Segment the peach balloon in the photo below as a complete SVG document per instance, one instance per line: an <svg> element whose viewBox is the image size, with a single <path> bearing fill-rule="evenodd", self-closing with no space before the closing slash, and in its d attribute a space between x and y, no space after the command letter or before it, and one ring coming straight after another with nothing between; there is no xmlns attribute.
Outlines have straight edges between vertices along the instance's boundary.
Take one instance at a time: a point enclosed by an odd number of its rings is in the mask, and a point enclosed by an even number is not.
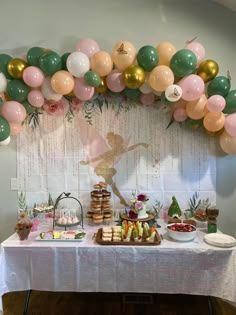
<svg viewBox="0 0 236 315"><path fill-rule="evenodd" d="M170 65L170 61L173 56L176 52L177 51L174 45L170 42L160 42L156 48L159 58L158 66L159 65L164 65L168 66Z"/></svg>
<svg viewBox="0 0 236 315"><path fill-rule="evenodd" d="M133 44L127 41L120 41L113 47L111 56L112 58L112 60L117 68L123 71L124 70L129 66L135 63L136 55L137 53L136 49L133 45Z"/></svg>
<svg viewBox="0 0 236 315"><path fill-rule="evenodd" d="M93 55L90 60L91 69L99 74L99 76L106 76L111 72L113 67L113 63L111 57L107 52L103 51L99 51Z"/></svg>
<svg viewBox="0 0 236 315"><path fill-rule="evenodd" d="M71 93L74 87L74 78L69 72L64 70L60 70L53 74L53 75L51 78L51 86L54 91L59 94L64 95Z"/></svg>
<svg viewBox="0 0 236 315"><path fill-rule="evenodd" d="M22 123L15 123L11 122L9 123L10 127L10 135L16 135L20 133L22 125L20 124Z"/></svg>
<svg viewBox="0 0 236 315"><path fill-rule="evenodd" d="M1 115L10 123L19 123L23 122L26 117L26 110L24 106L20 103L15 101L8 101L4 103L1 108Z"/></svg>
<svg viewBox="0 0 236 315"><path fill-rule="evenodd" d="M220 130L224 127L225 119L225 117L223 113L221 112L208 112L204 118L203 123L204 127L209 131L214 132L216 132Z"/></svg>
<svg viewBox="0 0 236 315"><path fill-rule="evenodd" d="M189 118L196 120L203 118L206 115L208 111L206 106L207 100L207 98L205 94L203 94L199 99L189 102L186 105L186 112Z"/></svg>
<svg viewBox="0 0 236 315"><path fill-rule="evenodd" d="M236 154L236 137L231 137L225 130L220 136L220 146L223 151L228 154Z"/></svg>
<svg viewBox="0 0 236 315"><path fill-rule="evenodd" d="M153 89L160 92L165 91L168 86L173 84L174 82L174 75L171 69L168 67L164 65L162 65L155 67L151 72L149 78L149 83L152 88Z"/></svg>
<svg viewBox="0 0 236 315"><path fill-rule="evenodd" d="M176 108L181 108L186 109L186 107L187 101L186 101L182 99L181 99L175 103L174 106Z"/></svg>

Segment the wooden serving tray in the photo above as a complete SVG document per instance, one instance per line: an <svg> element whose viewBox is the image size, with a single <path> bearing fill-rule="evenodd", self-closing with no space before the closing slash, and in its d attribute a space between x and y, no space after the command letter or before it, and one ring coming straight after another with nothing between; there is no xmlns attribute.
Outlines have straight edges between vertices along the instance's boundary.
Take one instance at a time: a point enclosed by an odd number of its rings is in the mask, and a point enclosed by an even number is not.
<svg viewBox="0 0 236 315"><path fill-rule="evenodd" d="M154 242L149 242L144 239L140 242L137 242L131 239L129 242L123 241L116 242L110 241L103 241L102 238L102 228L100 228L96 234L96 235L95 239L98 244L103 245L117 245L140 246L149 246L160 245L161 241L161 238L157 231L156 236Z"/></svg>

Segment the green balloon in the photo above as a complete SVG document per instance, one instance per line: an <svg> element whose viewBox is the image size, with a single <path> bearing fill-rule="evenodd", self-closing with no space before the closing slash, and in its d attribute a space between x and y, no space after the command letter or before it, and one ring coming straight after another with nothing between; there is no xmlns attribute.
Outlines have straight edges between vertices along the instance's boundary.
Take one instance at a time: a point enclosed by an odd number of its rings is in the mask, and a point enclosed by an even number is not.
<svg viewBox="0 0 236 315"><path fill-rule="evenodd" d="M30 89L23 81L19 80L11 80L13 81L9 81L7 87L7 92L9 96L12 100L20 102L24 102L27 98Z"/></svg>
<svg viewBox="0 0 236 315"><path fill-rule="evenodd" d="M126 97L132 100L136 100L140 97L141 93L142 92L138 89L133 89L125 88L123 92Z"/></svg>
<svg viewBox="0 0 236 315"><path fill-rule="evenodd" d="M7 120L6 120L2 117L0 117L0 142L4 141L5 140L9 137L10 133L10 126Z"/></svg>
<svg viewBox="0 0 236 315"><path fill-rule="evenodd" d="M87 71L84 76L84 81L85 79L86 84L92 87L98 87L100 85L101 81L100 77L97 72L93 71Z"/></svg>
<svg viewBox="0 0 236 315"><path fill-rule="evenodd" d="M56 72L62 69L62 63L61 58L56 52L50 51L39 58L39 66L40 68L46 75L51 76Z"/></svg>
<svg viewBox="0 0 236 315"><path fill-rule="evenodd" d="M171 106L175 104L175 102L171 102L168 100L167 100L165 96L165 92L164 91L161 95L161 101L164 105Z"/></svg>
<svg viewBox="0 0 236 315"><path fill-rule="evenodd" d="M158 59L159 59L157 51L154 46L146 45L139 49L137 56L137 61L139 66L143 68L144 70L149 72L158 65Z"/></svg>
<svg viewBox="0 0 236 315"><path fill-rule="evenodd" d="M199 128L203 126L203 119L196 120L189 118L188 117L185 121L186 125L194 129L195 129Z"/></svg>
<svg viewBox="0 0 236 315"><path fill-rule="evenodd" d="M68 71L67 64L67 60L68 56L72 53L66 52L68 53L64 53L61 57L62 66L62 70L64 70Z"/></svg>
<svg viewBox="0 0 236 315"><path fill-rule="evenodd" d="M33 107L27 100L21 103L25 108L28 115L29 115L36 111L36 109L37 108Z"/></svg>
<svg viewBox="0 0 236 315"><path fill-rule="evenodd" d="M195 54L191 51L187 49L184 49L177 51L171 59L170 63L170 67L173 72L176 76L183 77L192 73L193 73L196 68L197 62L197 58Z"/></svg>
<svg viewBox="0 0 236 315"><path fill-rule="evenodd" d="M226 102L226 105L223 111L224 113L228 114L235 113L236 111L236 90L231 90L225 98Z"/></svg>
<svg viewBox="0 0 236 315"><path fill-rule="evenodd" d="M45 49L38 47L33 47L29 49L27 53L27 61L30 66L34 66L39 67L39 60L41 56L45 53Z"/></svg>
<svg viewBox="0 0 236 315"><path fill-rule="evenodd" d="M207 89L207 93L209 97L213 95L220 95L224 97L229 93L231 87L231 83L229 79L227 77L223 76L219 76L210 81L210 82Z"/></svg>
<svg viewBox="0 0 236 315"><path fill-rule="evenodd" d="M6 54L0 54L0 72L2 72L5 76L8 79L12 79L12 78L8 72L7 69L7 65L9 61L13 59L12 57Z"/></svg>

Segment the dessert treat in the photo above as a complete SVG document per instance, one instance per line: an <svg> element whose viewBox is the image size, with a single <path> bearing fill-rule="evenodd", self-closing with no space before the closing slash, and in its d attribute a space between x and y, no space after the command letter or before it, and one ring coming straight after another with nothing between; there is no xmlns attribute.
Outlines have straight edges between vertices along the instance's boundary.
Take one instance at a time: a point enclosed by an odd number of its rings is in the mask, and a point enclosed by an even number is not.
<svg viewBox="0 0 236 315"><path fill-rule="evenodd" d="M86 217L90 220L95 224L106 223L110 221L112 217L111 205L110 204L111 193L107 191L107 184L104 182L100 182L92 186L95 189L90 192L91 199L90 204L90 209L87 214Z"/></svg>
<svg viewBox="0 0 236 315"><path fill-rule="evenodd" d="M82 239L87 234L83 231L58 231L50 230L46 232L41 232L40 235L39 234L41 240L67 240Z"/></svg>
<svg viewBox="0 0 236 315"><path fill-rule="evenodd" d="M112 231L111 227L104 227L102 230L102 239L105 241L111 241L112 239Z"/></svg>

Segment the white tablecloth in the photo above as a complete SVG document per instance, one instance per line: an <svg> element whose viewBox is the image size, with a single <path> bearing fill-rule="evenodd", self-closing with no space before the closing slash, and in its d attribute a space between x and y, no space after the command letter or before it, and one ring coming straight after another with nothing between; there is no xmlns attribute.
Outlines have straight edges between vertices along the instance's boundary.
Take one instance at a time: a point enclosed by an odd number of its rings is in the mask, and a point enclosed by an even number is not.
<svg viewBox="0 0 236 315"><path fill-rule="evenodd" d="M27 241L19 241L17 235L13 235L1 244L0 259L0 296L7 292L32 289L37 290L88 292L113 292L174 293L206 295L220 297L236 303L236 247L230 248L219 248L208 245L203 240L204 232L199 230L194 242L176 242L169 239L165 232L164 223L159 221L162 226L160 230L164 237L160 246L103 246L96 244L92 237L97 228L91 227L85 227L87 234L84 242L40 241L34 240L40 232L32 232Z"/></svg>

